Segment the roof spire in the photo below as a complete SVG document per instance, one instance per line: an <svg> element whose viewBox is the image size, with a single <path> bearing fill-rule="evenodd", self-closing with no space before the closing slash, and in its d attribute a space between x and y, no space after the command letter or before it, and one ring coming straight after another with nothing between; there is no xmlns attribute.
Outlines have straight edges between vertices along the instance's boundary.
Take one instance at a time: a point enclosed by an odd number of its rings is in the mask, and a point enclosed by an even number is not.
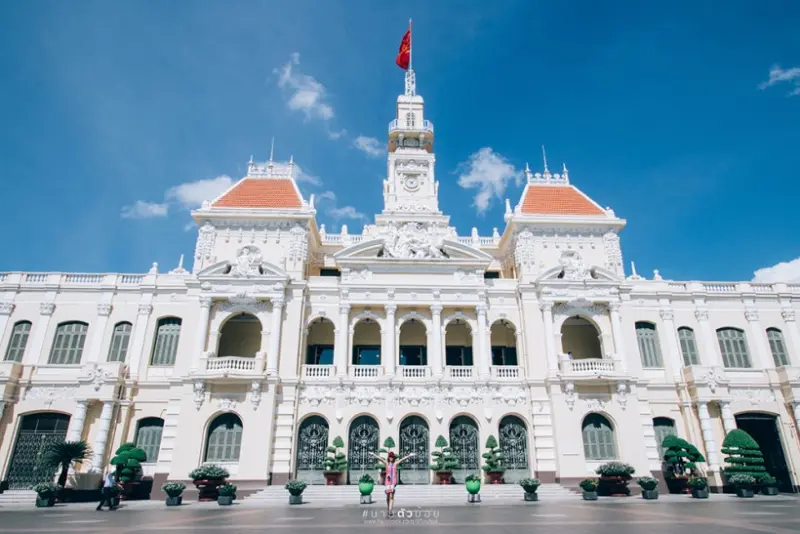
<svg viewBox="0 0 800 534"><path fill-rule="evenodd" d="M269 160L270 163L273 162L274 148L274 138L273 136L271 143L270 155Z"/></svg>
<svg viewBox="0 0 800 534"><path fill-rule="evenodd" d="M542 144L542 149L544 168L544 172L545 174L549 174L549 169L548 169L546 153L544 144L543 146Z"/></svg>
<svg viewBox="0 0 800 534"><path fill-rule="evenodd" d="M565 163L562 163L562 176L564 180L568 183L569 181L568 175L568 171L567 167Z"/></svg>

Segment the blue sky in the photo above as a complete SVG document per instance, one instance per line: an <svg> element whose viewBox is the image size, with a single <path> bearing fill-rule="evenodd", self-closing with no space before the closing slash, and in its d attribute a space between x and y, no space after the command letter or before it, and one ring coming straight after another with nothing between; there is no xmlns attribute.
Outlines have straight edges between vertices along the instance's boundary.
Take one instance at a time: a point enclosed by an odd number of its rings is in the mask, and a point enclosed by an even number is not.
<svg viewBox="0 0 800 534"><path fill-rule="evenodd" d="M250 155L266 160L274 136L276 160L293 156L302 170L301 190L326 197L319 204L319 221L333 231L345 222L354 233L382 207L381 183L387 167L381 149L404 76L393 60L409 17L414 17L414 65L427 116L435 123L440 205L463 235L475 224L483 236L503 227L503 197L516 203L522 190L513 177L529 160L534 171L541 169L541 144L546 145L551 169L566 161L572 183L629 222L622 234L623 255L648 277L655 267L672 279L749 280L755 270L799 258L797 199L800 195L800 93L800 44L800 5L794 2L675 2L665 6L646 2L421 1L163 2L51 2L28 0L4 2L0 8L0 151L4 239L2 269L143 272L156 260L167 271L182 252L191 258L196 234L187 211L204 195L241 176ZM491 194L487 206L475 206L476 189L458 186L464 162L487 147L493 156L480 176ZM800 277L800 260L768 274Z"/></svg>

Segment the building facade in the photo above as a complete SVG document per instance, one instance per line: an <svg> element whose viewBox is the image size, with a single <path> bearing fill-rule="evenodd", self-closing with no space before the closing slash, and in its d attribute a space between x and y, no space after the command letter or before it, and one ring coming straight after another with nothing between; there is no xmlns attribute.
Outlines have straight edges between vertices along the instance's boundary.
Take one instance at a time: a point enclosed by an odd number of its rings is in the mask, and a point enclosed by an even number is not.
<svg viewBox="0 0 800 534"><path fill-rule="evenodd" d="M360 234L330 234L316 222L313 196L304 200L292 177L292 165L250 163L245 177L192 214L199 229L192 270L151 271L145 274L0 273L0 474L11 488L26 488L51 476L36 463L43 447L53 439L86 440L93 449L92 460L77 468L72 484L89 483L120 444L135 440L149 455L143 471L157 480L186 479L190 470L206 462L225 466L239 484L278 484L295 477L320 484L326 446L341 435L350 466L349 482L375 465L368 455L392 436L401 454L418 453L402 472L404 483L430 483L429 459L438 435L446 437L461 462L455 481L479 469L486 439L495 435L508 460L507 483L528 475L569 484L592 474L597 466L612 459L633 464L638 475L661 472L659 443L669 432L690 440L706 455L708 475L718 485L723 435L735 427L747 429L760 443L769 469L787 491L797 485L800 459L796 427L800 409L800 331L796 322L800 285L671 281L625 274L619 234L626 222L572 186L568 172L525 173L527 184L515 207L507 200L503 234L459 236L439 207L433 132L410 70L389 129L384 208Z"/></svg>

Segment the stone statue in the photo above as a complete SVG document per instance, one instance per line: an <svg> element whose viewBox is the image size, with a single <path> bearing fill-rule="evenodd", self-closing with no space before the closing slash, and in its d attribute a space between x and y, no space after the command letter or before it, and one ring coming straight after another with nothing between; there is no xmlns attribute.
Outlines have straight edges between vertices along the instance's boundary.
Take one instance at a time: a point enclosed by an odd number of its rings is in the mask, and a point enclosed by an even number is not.
<svg viewBox="0 0 800 534"><path fill-rule="evenodd" d="M235 264L233 265L231 274L235 276L257 276L261 274L260 269L262 261L262 256L259 248L252 245L248 245L239 250Z"/></svg>
<svg viewBox="0 0 800 534"><path fill-rule="evenodd" d="M384 255L388 257L402 259L423 259L444 257L441 247L441 239L436 235L433 227L426 227L421 223L406 222L399 229L391 223L388 228L388 234L385 238Z"/></svg>
<svg viewBox="0 0 800 534"><path fill-rule="evenodd" d="M562 253L560 260L560 264L563 269L563 280L586 280L591 278L591 273L586 267L580 254L576 251L569 250Z"/></svg>

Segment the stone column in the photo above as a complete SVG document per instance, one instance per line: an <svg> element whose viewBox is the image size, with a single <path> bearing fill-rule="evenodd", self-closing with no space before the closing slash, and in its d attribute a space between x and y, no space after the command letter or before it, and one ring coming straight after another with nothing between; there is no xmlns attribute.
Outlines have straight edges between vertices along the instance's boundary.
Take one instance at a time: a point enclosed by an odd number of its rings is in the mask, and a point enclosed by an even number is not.
<svg viewBox="0 0 800 534"><path fill-rule="evenodd" d="M718 453L711 426L710 416L708 410L707 402L698 402L698 411L703 438L707 454L708 466L710 471L718 471L719 467Z"/></svg>
<svg viewBox="0 0 800 534"><path fill-rule="evenodd" d="M476 306L477 316L477 329L478 355L478 360L480 377L488 379L490 376L490 360L491 356L488 348L486 337L486 324L487 320L486 315L487 310L485 304L480 303Z"/></svg>
<svg viewBox="0 0 800 534"><path fill-rule="evenodd" d="M197 326L191 369L195 372L200 367L200 363L206 351L206 341L209 327L212 298L203 296L199 298L200 311L200 315Z"/></svg>
<svg viewBox="0 0 800 534"><path fill-rule="evenodd" d="M146 331L149 317L153 310L153 306L149 304L139 304L137 318L132 331L132 341L129 352L130 356L130 362L129 366L131 379L137 379L138 377L144 350Z"/></svg>
<svg viewBox="0 0 800 534"><path fill-rule="evenodd" d="M729 402L725 401L721 401L719 404L720 406L723 425L724 432L726 436L733 430L737 428L737 426Z"/></svg>
<svg viewBox="0 0 800 534"><path fill-rule="evenodd" d="M545 344L546 354L549 370L551 374L558 371L558 356L556 351L553 327L553 316L552 314L553 302L547 301L540 302L540 309L542 310L545 336Z"/></svg>
<svg viewBox="0 0 800 534"><path fill-rule="evenodd" d="M700 353L700 363L708 366L717 367L722 367L722 363L718 351L718 345L709 323L709 313L707 309L701 308L695 309L695 316L699 324L703 341L703 349Z"/></svg>
<svg viewBox="0 0 800 534"><path fill-rule="evenodd" d="M443 373L442 334L441 314L444 307L440 304L434 304L430 307L432 315L432 334L431 338L432 342L430 363L433 376L437 378L441 377Z"/></svg>
<svg viewBox="0 0 800 534"><path fill-rule="evenodd" d="M757 310L752 309L745 310L745 316L748 322L750 332L750 336L752 340L751 344L753 348L754 357L751 363L754 368L766 369L775 367L774 361L767 345L766 331L762 328Z"/></svg>
<svg viewBox="0 0 800 534"><path fill-rule="evenodd" d="M15 305L11 302L6 301L2 301L0 304L0 340L4 339L4 335L9 321L10 316L13 312Z"/></svg>
<svg viewBox="0 0 800 534"><path fill-rule="evenodd" d="M383 341L383 345L381 357L384 368L384 372L387 377L392 377L395 373L395 366L397 359L397 353L396 342L398 334L395 325L395 316L397 308L396 304L390 303L385 306L386 318L386 323L385 330L382 334Z"/></svg>
<svg viewBox="0 0 800 534"><path fill-rule="evenodd" d="M349 322L350 304L339 304L339 321L335 331L336 339L334 349L334 357L337 376L344 377L347 375L348 360L348 342Z"/></svg>
<svg viewBox="0 0 800 534"><path fill-rule="evenodd" d="M47 362L47 358L42 358L42 353L50 321L55 308L55 303L51 302L40 302L40 320L34 324L33 328L30 351L26 351L23 359L23 363L28 364L38 364Z"/></svg>
<svg viewBox="0 0 800 534"><path fill-rule="evenodd" d="M608 306L612 328L612 336L614 344L616 357L619 361L623 372L627 370L628 364L625 349L625 344L622 327L620 312L621 303L618 301L611 301Z"/></svg>
<svg viewBox="0 0 800 534"><path fill-rule="evenodd" d="M786 328L790 342L790 346L787 350L788 354L787 354L790 365L797 365L800 361L800 330L797 323L795 310L790 309L783 309L781 313L783 319L786 325ZM0 329L0 335L2 335L2 331Z"/></svg>
<svg viewBox="0 0 800 534"><path fill-rule="evenodd" d="M88 406L88 400L77 400L76 408L70 419L66 439L68 441L80 441L82 438Z"/></svg>
<svg viewBox="0 0 800 534"><path fill-rule="evenodd" d="M105 467L103 464L106 446L108 439L110 426L114 408L114 401L104 401L99 422L99 424L94 444L92 448L93 452L92 461L92 472L101 472Z"/></svg>
<svg viewBox="0 0 800 534"><path fill-rule="evenodd" d="M668 376L680 377L683 365L682 354L681 354L674 322L674 314L671 308L662 308L660 311L663 327L659 340L663 338L665 342L666 348L663 355L665 370Z"/></svg>
<svg viewBox="0 0 800 534"><path fill-rule="evenodd" d="M793 401L792 404L796 427L799 433L800 431L800 401Z"/></svg>
<svg viewBox="0 0 800 534"><path fill-rule="evenodd" d="M278 371L279 357L283 307L285 302L283 297L279 296L272 299L272 313L270 339L270 349L267 356L267 374L270 376L278 376Z"/></svg>
<svg viewBox="0 0 800 534"><path fill-rule="evenodd" d="M90 344L87 362L100 362L102 358L101 356L102 342L112 308L111 304L101 303L97 305L97 313L98 317L96 322L92 326L93 333Z"/></svg>

